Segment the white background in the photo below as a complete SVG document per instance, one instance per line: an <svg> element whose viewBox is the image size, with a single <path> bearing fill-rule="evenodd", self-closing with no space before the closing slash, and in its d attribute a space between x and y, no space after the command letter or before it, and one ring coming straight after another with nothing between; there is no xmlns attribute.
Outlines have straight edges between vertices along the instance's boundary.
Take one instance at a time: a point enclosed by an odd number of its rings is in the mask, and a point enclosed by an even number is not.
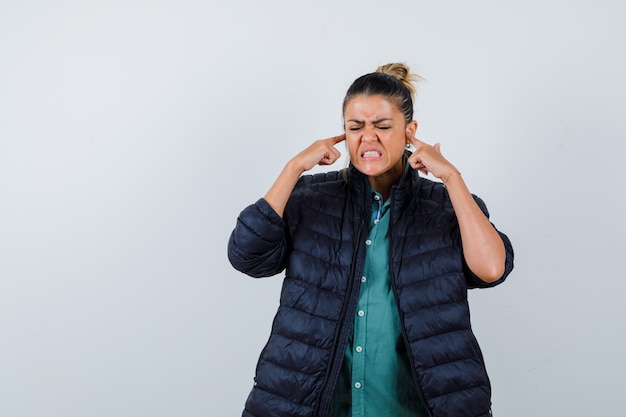
<svg viewBox="0 0 626 417"><path fill-rule="evenodd" d="M622 1L348 1L160 0L66 1L0 0L0 417L239 416L278 301L281 279L254 280L234 271L226 259L226 242L240 210L263 195L286 161L314 140L335 135L342 130L341 99L352 80L388 62L403 61L428 80L421 85L417 102L418 137L430 143L441 142L444 155L457 165L472 190L486 201L496 225L510 236L516 251L516 267L504 286L471 294L472 321L485 355L493 387L493 415L504 417L549 416L623 416L624 374L626 370L624 254L624 133L626 85L626 7Z"/></svg>

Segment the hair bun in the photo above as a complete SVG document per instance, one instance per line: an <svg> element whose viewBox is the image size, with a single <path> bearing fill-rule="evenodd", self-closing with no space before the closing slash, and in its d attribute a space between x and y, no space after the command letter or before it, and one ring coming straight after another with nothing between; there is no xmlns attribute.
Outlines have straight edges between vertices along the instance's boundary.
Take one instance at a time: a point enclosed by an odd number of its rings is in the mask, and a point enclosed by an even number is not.
<svg viewBox="0 0 626 417"><path fill-rule="evenodd" d="M376 70L376 72L386 74L391 76L398 80L410 91L412 99L415 100L415 83L423 80L423 78L416 74L411 73L409 68L406 64L402 63L390 63L385 65L379 66Z"/></svg>

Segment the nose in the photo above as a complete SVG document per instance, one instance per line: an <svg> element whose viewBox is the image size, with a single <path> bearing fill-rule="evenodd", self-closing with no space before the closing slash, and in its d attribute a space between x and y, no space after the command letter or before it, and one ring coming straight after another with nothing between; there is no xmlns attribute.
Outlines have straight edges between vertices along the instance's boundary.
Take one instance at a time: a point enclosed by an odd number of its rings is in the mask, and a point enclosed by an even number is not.
<svg viewBox="0 0 626 417"><path fill-rule="evenodd" d="M373 142L371 141L376 141L378 140L375 128L372 126L366 126L363 130L362 137L362 141Z"/></svg>

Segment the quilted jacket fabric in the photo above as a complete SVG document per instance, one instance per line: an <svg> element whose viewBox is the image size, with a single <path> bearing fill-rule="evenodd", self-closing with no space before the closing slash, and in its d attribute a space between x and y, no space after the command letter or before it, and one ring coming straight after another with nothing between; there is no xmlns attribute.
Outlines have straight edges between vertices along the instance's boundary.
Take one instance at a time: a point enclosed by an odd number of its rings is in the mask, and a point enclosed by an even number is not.
<svg viewBox="0 0 626 417"><path fill-rule="evenodd" d="M282 218L262 199L242 211L228 243L228 257L236 269L253 277L267 277L285 271L279 307L273 323L270 337L259 358L254 385L245 405L243 417L326 417L352 327L364 261L364 243L372 207L372 192L367 177L351 166L347 170L302 176L292 193ZM500 233L506 249L505 273L498 281L488 284L476 277L464 263L458 222L443 184L420 177L416 171L411 171L406 181L392 189L391 221L389 231L390 278L396 295L404 336L418 388L432 417L482 417L491 415L491 390L482 355L471 328L467 295L468 288L495 286L502 282L513 268L513 251L508 237ZM484 202L475 197L483 212L488 215Z"/></svg>

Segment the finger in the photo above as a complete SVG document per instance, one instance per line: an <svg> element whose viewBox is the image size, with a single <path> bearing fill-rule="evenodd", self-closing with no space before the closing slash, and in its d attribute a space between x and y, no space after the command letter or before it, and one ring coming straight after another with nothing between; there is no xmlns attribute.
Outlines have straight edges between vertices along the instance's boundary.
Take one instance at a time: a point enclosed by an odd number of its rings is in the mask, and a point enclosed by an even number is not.
<svg viewBox="0 0 626 417"><path fill-rule="evenodd" d="M407 128L406 133L406 138L409 139L410 143L411 143L417 148L419 148L421 146L426 145L426 143L421 141L413 136L413 135Z"/></svg>
<svg viewBox="0 0 626 417"><path fill-rule="evenodd" d="M416 158L409 158L407 161L412 168L416 170L420 170L425 169L425 165L419 160Z"/></svg>
<svg viewBox="0 0 626 417"><path fill-rule="evenodd" d="M341 152L336 148L333 146L332 145L329 149L329 158L332 159L337 160L341 156Z"/></svg>
<svg viewBox="0 0 626 417"><path fill-rule="evenodd" d="M428 174L428 170L425 165L420 162L412 161L414 162L409 162L409 165L415 170L417 170L421 172L426 175Z"/></svg>
<svg viewBox="0 0 626 417"><path fill-rule="evenodd" d="M417 153L413 153L407 160L407 161L410 165L412 168L416 169L418 165L421 165L421 162L418 157Z"/></svg>
<svg viewBox="0 0 626 417"><path fill-rule="evenodd" d="M324 166L327 165L331 165L335 163L338 159L339 158L329 157L323 157L318 163L318 165Z"/></svg>
<svg viewBox="0 0 626 417"><path fill-rule="evenodd" d="M407 161L411 167L415 170L417 170L425 175L429 175L429 171L428 169L419 156L420 155L416 152L409 157Z"/></svg>
<svg viewBox="0 0 626 417"><path fill-rule="evenodd" d="M325 165L329 165L334 163L335 162L341 157L341 153L335 148L330 146L324 154L322 159L320 163L323 161Z"/></svg>
<svg viewBox="0 0 626 417"><path fill-rule="evenodd" d="M334 145L339 143L345 140L346 138L345 134L342 134L337 136L329 138L329 141Z"/></svg>

